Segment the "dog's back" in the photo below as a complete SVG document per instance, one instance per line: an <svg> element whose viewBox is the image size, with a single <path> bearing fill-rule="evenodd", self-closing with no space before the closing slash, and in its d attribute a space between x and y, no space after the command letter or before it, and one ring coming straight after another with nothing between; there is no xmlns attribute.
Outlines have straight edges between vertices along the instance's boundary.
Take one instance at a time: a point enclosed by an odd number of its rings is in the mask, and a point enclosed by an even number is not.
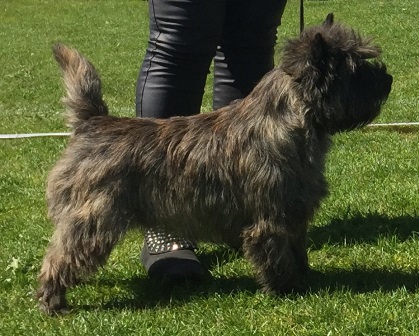
<svg viewBox="0 0 419 336"><path fill-rule="evenodd" d="M63 98L63 102L66 107L67 111L66 117L68 126L74 129L83 122L94 116L103 116L108 114L108 109L106 103L102 100L101 81L94 66L77 51L62 44L56 44L53 48L53 52L56 60L61 68L67 95Z"/></svg>

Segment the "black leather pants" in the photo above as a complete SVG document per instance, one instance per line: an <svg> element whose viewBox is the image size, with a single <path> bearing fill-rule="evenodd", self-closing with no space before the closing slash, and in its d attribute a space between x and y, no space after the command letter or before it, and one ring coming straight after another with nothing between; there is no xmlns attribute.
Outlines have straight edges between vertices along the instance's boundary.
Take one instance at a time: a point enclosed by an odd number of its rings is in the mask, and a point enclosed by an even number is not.
<svg viewBox="0 0 419 336"><path fill-rule="evenodd" d="M166 118L177 115L192 115L200 112L206 79L212 59L214 62L213 108L217 109L247 95L266 72L273 68L274 46L276 42L276 33L287 0L149 0L150 37L145 57L138 78L136 94L136 116L162 118Z"/></svg>

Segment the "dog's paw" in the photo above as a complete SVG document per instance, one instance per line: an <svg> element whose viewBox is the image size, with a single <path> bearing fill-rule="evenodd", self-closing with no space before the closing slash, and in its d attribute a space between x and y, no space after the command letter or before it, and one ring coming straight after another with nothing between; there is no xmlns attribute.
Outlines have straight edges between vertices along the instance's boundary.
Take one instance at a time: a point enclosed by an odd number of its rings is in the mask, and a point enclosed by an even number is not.
<svg viewBox="0 0 419 336"><path fill-rule="evenodd" d="M70 314L70 309L66 306L52 306L49 304L44 303L46 302L40 302L38 306L39 309L45 314L52 317L57 316L67 315Z"/></svg>
<svg viewBox="0 0 419 336"><path fill-rule="evenodd" d="M40 290L37 294L38 299L39 299L38 303L38 307L41 311L47 315L52 316L66 315L70 313L65 297L62 293L52 294L45 291Z"/></svg>

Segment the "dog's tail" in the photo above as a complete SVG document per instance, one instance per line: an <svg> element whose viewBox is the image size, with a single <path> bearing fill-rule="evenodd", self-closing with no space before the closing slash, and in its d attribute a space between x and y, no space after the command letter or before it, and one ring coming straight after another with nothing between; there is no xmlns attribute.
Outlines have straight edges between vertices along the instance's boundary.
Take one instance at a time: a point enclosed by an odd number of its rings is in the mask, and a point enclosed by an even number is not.
<svg viewBox="0 0 419 336"><path fill-rule="evenodd" d="M61 44L56 44L53 48L53 53L56 60L60 66L63 74L63 79L67 94L62 100L67 110L66 117L69 128L75 129L80 124L94 116L103 116L108 114L108 108L102 97L101 86L101 81L97 72L93 65L76 50Z"/></svg>

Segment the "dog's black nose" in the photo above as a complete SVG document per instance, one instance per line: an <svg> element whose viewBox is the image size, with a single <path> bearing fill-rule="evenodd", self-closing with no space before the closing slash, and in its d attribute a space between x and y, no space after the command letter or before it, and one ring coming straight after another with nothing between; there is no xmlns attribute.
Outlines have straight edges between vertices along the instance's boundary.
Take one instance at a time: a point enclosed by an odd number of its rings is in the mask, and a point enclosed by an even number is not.
<svg viewBox="0 0 419 336"><path fill-rule="evenodd" d="M386 95L388 95L390 93L393 81L393 77L391 75L387 74L386 75L384 79L384 86L387 90L386 91Z"/></svg>
<svg viewBox="0 0 419 336"><path fill-rule="evenodd" d="M393 81L393 77L391 75L387 74L386 79L386 83L391 86Z"/></svg>

